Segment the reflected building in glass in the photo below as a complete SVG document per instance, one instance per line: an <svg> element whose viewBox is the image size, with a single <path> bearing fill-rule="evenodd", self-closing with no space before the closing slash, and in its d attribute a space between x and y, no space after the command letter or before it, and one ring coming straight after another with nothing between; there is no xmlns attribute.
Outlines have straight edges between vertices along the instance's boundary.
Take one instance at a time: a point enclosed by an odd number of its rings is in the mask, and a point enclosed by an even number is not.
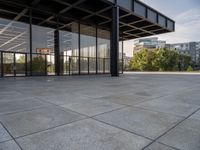
<svg viewBox="0 0 200 150"><path fill-rule="evenodd" d="M74 1L68 0L32 0L28 1L24 0L0 0L1 7L0 12L0 73L1 77L12 76L37 76L60 75L110 74L116 76L123 72L123 56L118 54L123 54L123 41L157 34L170 32L174 31L174 21L139 1L135 0L78 0Z"/></svg>

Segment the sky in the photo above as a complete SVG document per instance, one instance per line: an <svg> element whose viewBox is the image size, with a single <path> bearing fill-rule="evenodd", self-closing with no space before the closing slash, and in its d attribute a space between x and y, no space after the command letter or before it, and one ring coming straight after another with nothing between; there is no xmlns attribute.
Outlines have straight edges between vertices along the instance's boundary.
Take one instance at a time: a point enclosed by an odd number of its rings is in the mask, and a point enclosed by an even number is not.
<svg viewBox="0 0 200 150"><path fill-rule="evenodd" d="M143 2L147 4L151 7L155 9L174 20L175 22L175 32L153 36L154 37L158 37L160 41L161 40L165 40L168 43L178 43L196 41L200 41L200 0L140 0ZM132 56L133 50L133 40L129 40L131 41L126 41L124 44L124 50L127 56Z"/></svg>

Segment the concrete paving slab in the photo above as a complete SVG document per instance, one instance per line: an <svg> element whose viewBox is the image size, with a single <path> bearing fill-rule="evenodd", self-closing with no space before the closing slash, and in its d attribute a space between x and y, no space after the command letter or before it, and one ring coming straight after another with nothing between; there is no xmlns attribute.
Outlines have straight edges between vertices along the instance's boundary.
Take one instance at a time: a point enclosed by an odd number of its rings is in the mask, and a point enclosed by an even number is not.
<svg viewBox="0 0 200 150"><path fill-rule="evenodd" d="M13 139L10 137L10 136L1 124L0 125L0 142L4 142L5 141Z"/></svg>
<svg viewBox="0 0 200 150"><path fill-rule="evenodd" d="M156 142L152 144L143 150L179 150L174 148L158 143L157 143Z"/></svg>
<svg viewBox="0 0 200 150"><path fill-rule="evenodd" d="M17 140L24 150L30 150L66 150L137 150L141 149L149 143L150 141L146 139L141 137L118 129L90 119L87 119L63 126L52 130L39 133L24 137Z"/></svg>
<svg viewBox="0 0 200 150"><path fill-rule="evenodd" d="M101 87L99 88L96 87L92 88L89 87L88 89L86 84L85 88L84 88L77 93L80 94L80 95L89 97L94 98L98 98L111 95L114 93L110 91L106 88Z"/></svg>
<svg viewBox="0 0 200 150"><path fill-rule="evenodd" d="M67 104L69 103L82 102L86 100L93 99L86 96L81 95L72 93L65 93L61 95L55 94L57 95L45 96L35 96L38 98L42 100L44 100L51 103L58 105Z"/></svg>
<svg viewBox="0 0 200 150"><path fill-rule="evenodd" d="M190 118L199 120L200 122L200 110L198 111L190 117Z"/></svg>
<svg viewBox="0 0 200 150"><path fill-rule="evenodd" d="M189 116L191 114L196 111L199 107L200 106L190 104L170 101L168 101L164 100L170 98L168 97L161 97L163 98L158 98L158 99L145 102L141 103L137 105L134 106L138 107L143 108L150 110L162 112L171 114L185 117Z"/></svg>
<svg viewBox="0 0 200 150"><path fill-rule="evenodd" d="M25 147L29 150L36 149L43 150L43 147L47 149L59 148L59 145L70 145L65 143L70 143L72 148L76 148L79 150L85 150L83 148L112 150L113 149L136 149L141 150L144 144L138 144L140 140L134 138L130 138L133 132L146 137L150 137L154 138L163 133L185 117L177 117L177 114L183 112L184 116L188 113L192 112L193 105L200 106L200 95L199 91L200 85L200 75L162 74L138 74L130 73L122 75L118 78L112 78L109 76L68 76L52 77L6 78L0 80L0 110L1 116L12 116L9 124L13 124L12 129L17 129L17 131L30 133L28 137L35 136L35 138L31 138L30 142L26 142ZM59 106L66 104L78 103L73 107L80 111L89 113L99 110L104 111L103 102L99 104L90 101L100 100L105 102L109 102L119 104L132 105L133 109L135 105L141 102L148 102L150 98L153 101L162 96L166 96L165 101L175 105L171 111L171 104L169 108L165 103L161 103L166 106L162 106L166 112L156 112L159 110L146 110L142 108L133 111L123 112L118 113L119 109L108 113L107 110L111 109L107 107L104 115L113 114L106 118L106 122L112 124L112 128L118 127L117 130L123 131L117 136L108 136L104 133L110 133L109 125L105 128L101 128L101 125L97 127L98 124L103 124L102 121L97 123L92 123L86 128L81 129L82 123L80 126L72 124L67 132L71 134L73 130L74 135L64 134L67 138L62 139L62 130L57 133L58 130L51 128L41 132L33 133L31 128L36 129L46 129L46 124L55 125L62 123L62 119L69 115L59 112L68 109ZM185 147L190 150L198 148L199 132L199 112L197 112L189 118L189 123L184 123L178 131L175 130L178 126L171 131L169 139L169 144L164 144L179 148ZM41 111L30 113L32 109L36 110L52 106L56 104L59 111L51 110L47 111ZM37 99L38 104L31 102L26 102L36 97L44 97L44 99ZM86 145L90 145L84 147L74 146L78 141L82 141ZM152 144L153 149L159 148L164 149L162 144L158 146ZM15 126L20 125L22 119L24 130ZM44 138L39 136L54 131ZM132 97L138 98L133 100ZM72 139L65 140L69 137ZM55 116L59 116L57 120ZM77 129L75 133L73 129ZM91 103L92 104L83 104L85 103ZM113 105L108 106L113 108ZM44 100L48 101L46 104ZM18 115L16 114L22 114L22 116ZM29 145L28 143L35 143ZM48 111L49 115L46 115ZM109 141L107 144L105 141ZM91 105L92 109L89 108ZM63 119L65 121L68 119ZM125 130L120 129L124 128Z"/></svg>
<svg viewBox="0 0 200 150"><path fill-rule="evenodd" d="M49 104L33 98L31 98L29 99L17 101L0 101L0 115L11 113L12 113L28 110L35 108L41 107L49 105Z"/></svg>
<svg viewBox="0 0 200 150"><path fill-rule="evenodd" d="M182 150L200 150L200 121L195 119L188 119L182 123L175 128L159 139L159 142L175 147Z"/></svg>
<svg viewBox="0 0 200 150"><path fill-rule="evenodd" d="M176 124L184 118L180 117L179 117L163 113L150 111L141 109L142 108L126 108L119 110L108 113L94 117L97 119L112 125L122 128L131 132L137 133L137 134L154 139L161 135Z"/></svg>
<svg viewBox="0 0 200 150"><path fill-rule="evenodd" d="M196 87L198 88L187 90L189 91L186 91L174 94L175 95L172 95L176 101L178 101L190 104L194 104L200 106L200 98L199 87Z"/></svg>
<svg viewBox="0 0 200 150"><path fill-rule="evenodd" d="M138 95L131 93L126 94L128 93L124 94L117 94L105 97L101 97L100 99L102 100L109 101L115 103L126 105L134 105L148 100L150 98L140 96L136 96Z"/></svg>
<svg viewBox="0 0 200 150"><path fill-rule="evenodd" d="M50 107L45 107L29 111L18 113L7 115L0 116L0 120L13 136L16 137L22 136L33 133L48 129L53 127L69 123L75 121L86 118L78 114L74 113L70 111L59 109L58 107L52 106L48 106Z"/></svg>
<svg viewBox="0 0 200 150"><path fill-rule="evenodd" d="M126 107L123 105L121 105L113 103L100 100L81 100L83 101L79 101L68 103L69 104L60 105L63 107L80 113L91 117L92 116L93 116L107 112L115 110L121 108Z"/></svg>
<svg viewBox="0 0 200 150"><path fill-rule="evenodd" d="M0 144L0 150L21 150L16 143L12 140L13 141L9 141L1 143Z"/></svg>

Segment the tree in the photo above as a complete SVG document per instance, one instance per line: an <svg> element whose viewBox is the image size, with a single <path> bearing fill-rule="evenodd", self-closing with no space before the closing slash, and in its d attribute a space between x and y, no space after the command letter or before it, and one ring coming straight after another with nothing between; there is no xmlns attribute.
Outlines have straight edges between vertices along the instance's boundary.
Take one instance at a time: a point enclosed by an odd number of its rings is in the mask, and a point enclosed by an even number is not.
<svg viewBox="0 0 200 150"><path fill-rule="evenodd" d="M32 60L32 70L34 74L39 75L44 75L45 73L45 59L41 56L36 56L38 57L34 57Z"/></svg>
<svg viewBox="0 0 200 150"><path fill-rule="evenodd" d="M148 71L170 71L187 70L188 66L192 65L191 61L191 57L181 54L180 54L175 50L171 50L163 48L159 48L161 49L157 49L151 50L143 49L140 51L135 53L133 58L130 62L130 66L131 70Z"/></svg>
<svg viewBox="0 0 200 150"><path fill-rule="evenodd" d="M156 70L155 66L153 65L153 61L155 57L155 53L152 51L150 51L146 49L142 49L142 50L136 53L135 53L134 57L130 62L131 65L129 66L133 69L132 70L149 71L153 71Z"/></svg>

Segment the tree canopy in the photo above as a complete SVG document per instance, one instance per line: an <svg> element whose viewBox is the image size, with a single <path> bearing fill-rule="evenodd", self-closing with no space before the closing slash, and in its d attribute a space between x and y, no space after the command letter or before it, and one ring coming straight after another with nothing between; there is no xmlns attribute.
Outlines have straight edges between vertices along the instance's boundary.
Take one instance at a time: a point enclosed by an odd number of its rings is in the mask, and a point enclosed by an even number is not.
<svg viewBox="0 0 200 150"><path fill-rule="evenodd" d="M191 58L191 57L186 55L180 54L175 50L170 50L165 48L161 48L159 49L149 50L147 49L143 49L135 53L133 58L130 62L130 68L131 70L144 71L176 71L187 70L189 66L191 70L192 63Z"/></svg>

